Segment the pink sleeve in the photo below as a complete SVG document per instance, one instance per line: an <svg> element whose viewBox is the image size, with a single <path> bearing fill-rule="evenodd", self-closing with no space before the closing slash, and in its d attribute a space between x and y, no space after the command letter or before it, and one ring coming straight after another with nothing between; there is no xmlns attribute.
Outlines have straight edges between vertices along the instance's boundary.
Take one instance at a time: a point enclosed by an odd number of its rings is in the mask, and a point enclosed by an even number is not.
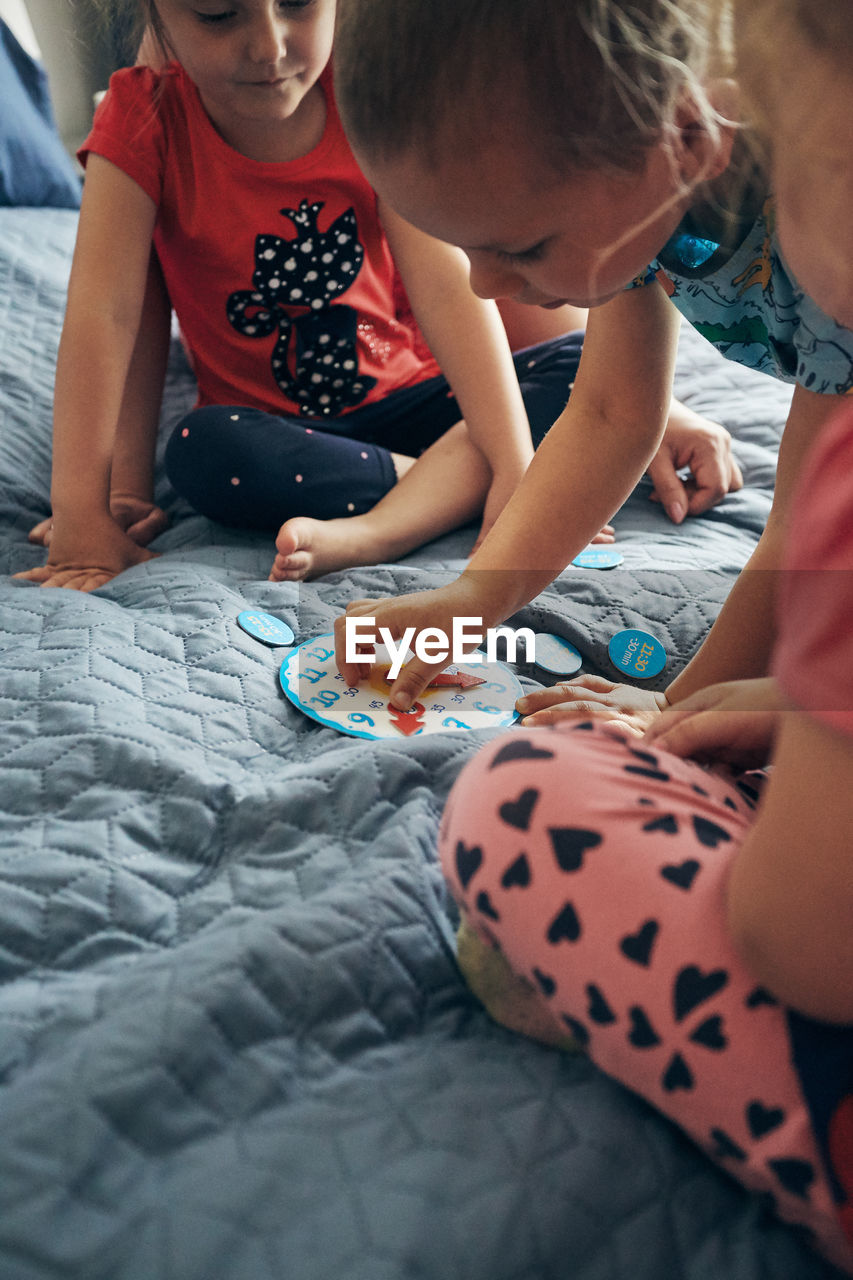
<svg viewBox="0 0 853 1280"><path fill-rule="evenodd" d="M168 71L162 75L142 66L124 69L112 75L107 93L96 111L91 132L78 153L79 161L85 166L89 153L95 153L110 161L135 181L158 206L161 202L165 143L159 88Z"/></svg>
<svg viewBox="0 0 853 1280"><path fill-rule="evenodd" d="M841 408L809 453L795 496L778 604L778 637L772 670L782 688L795 704L837 730L853 735L853 402Z"/></svg>

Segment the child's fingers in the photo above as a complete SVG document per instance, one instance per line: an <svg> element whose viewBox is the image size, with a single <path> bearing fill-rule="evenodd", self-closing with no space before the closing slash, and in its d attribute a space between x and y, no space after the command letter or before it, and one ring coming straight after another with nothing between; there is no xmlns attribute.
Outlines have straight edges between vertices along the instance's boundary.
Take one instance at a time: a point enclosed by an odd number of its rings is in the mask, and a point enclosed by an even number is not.
<svg viewBox="0 0 853 1280"><path fill-rule="evenodd" d="M389 702L400 711L408 711L413 705L435 675L441 671L448 662L428 664L415 657L411 659L392 685Z"/></svg>
<svg viewBox="0 0 853 1280"><path fill-rule="evenodd" d="M128 526L126 530L128 536L139 546L145 546L156 537L168 528L169 520L165 512L158 507L154 507L147 515Z"/></svg>
<svg viewBox="0 0 853 1280"><path fill-rule="evenodd" d="M33 544L47 547L49 545L53 527L53 518L50 516L36 524L30 531L28 535L28 541Z"/></svg>
<svg viewBox="0 0 853 1280"><path fill-rule="evenodd" d="M335 660L337 669L349 686L356 686L362 679L368 679L375 652L375 640L365 639L356 642L347 632L347 619L356 616L370 616L378 601L360 600L348 603L345 614L337 616L334 622ZM367 628L363 626L360 630L363 637L367 635ZM351 659L346 658L348 653L352 655Z"/></svg>

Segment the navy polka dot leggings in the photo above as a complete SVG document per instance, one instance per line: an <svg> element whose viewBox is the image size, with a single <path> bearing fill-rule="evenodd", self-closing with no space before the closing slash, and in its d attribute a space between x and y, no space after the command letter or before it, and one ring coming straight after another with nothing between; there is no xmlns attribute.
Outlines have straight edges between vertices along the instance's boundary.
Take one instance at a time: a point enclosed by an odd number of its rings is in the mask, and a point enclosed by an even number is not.
<svg viewBox="0 0 853 1280"><path fill-rule="evenodd" d="M209 406L194 410L177 424L168 442L165 457L166 470L173 488L203 515L231 526L275 531L286 520L299 514L324 519L361 514L371 509L397 482L392 452L417 457L463 417L444 377L437 377L397 391L379 401L330 421L278 416L257 409L238 406ZM514 361L536 448L565 406L577 371L584 334L576 333L516 353Z"/></svg>

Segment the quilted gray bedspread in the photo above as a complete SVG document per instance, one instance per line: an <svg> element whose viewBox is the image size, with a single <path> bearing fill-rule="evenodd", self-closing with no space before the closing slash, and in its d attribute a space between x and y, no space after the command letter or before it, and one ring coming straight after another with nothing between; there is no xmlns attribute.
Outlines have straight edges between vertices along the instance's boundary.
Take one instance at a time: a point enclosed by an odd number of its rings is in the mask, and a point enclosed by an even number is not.
<svg viewBox="0 0 853 1280"><path fill-rule="evenodd" d="M309 585L269 584L270 539L226 531L182 508L161 481L159 496L174 518L155 559L88 596L4 580L0 586L0 1253L1 1280L603 1280L826 1280L832 1273L662 1119L580 1057L562 1055L495 1026L468 992L454 965L454 920L434 858L437 823L449 787L483 734L373 742L344 738L304 717L277 692L277 657L236 628L241 608L266 608L290 623L301 640L327 630L348 599L432 584L460 564L473 539L471 529L435 543L401 563L331 575ZM568 571L515 620L564 635L581 649L587 670L607 670L606 642L620 626L641 624L666 643L670 677L694 651L761 529L769 507L775 451L789 393L769 380L724 363L691 332L683 336L678 391L734 431L748 487L677 531L639 489L617 518L624 568L613 572ZM25 533L48 509L52 377L75 225L73 213L4 209L0 214L0 567L6 575L40 560ZM163 417L168 425L193 401L192 378L175 343Z"/></svg>

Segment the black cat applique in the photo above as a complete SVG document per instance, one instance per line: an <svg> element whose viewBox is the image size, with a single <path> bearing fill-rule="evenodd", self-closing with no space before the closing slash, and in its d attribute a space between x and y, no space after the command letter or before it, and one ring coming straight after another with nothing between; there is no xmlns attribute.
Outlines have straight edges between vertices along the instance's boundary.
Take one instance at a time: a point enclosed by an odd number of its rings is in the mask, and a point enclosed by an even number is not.
<svg viewBox="0 0 853 1280"><path fill-rule="evenodd" d="M269 233L255 237L255 267L252 278L253 288L232 292L225 306L230 324L244 336L261 339L279 331L271 359L272 376L287 398L298 405L301 416L332 417L362 402L377 380L359 372L356 342L358 312L345 304L332 303L353 284L363 264L364 250L358 239L357 221L352 207L344 212L324 232L319 229L318 216L324 205L303 200L298 209L279 210L295 225L298 234L290 240ZM291 351L291 334L296 331L295 351ZM293 308L305 308L305 313L294 317Z"/></svg>

